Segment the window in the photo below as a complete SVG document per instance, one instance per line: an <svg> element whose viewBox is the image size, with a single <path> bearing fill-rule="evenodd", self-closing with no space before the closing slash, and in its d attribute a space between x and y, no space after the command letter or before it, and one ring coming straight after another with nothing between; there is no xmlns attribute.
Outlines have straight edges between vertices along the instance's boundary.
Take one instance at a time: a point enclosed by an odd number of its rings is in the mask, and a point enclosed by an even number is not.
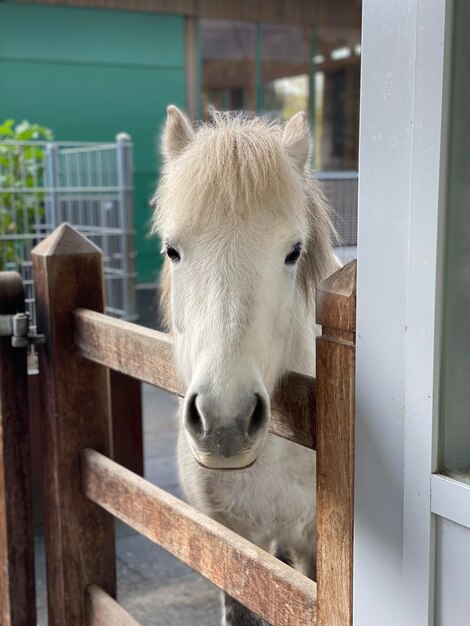
<svg viewBox="0 0 470 626"><path fill-rule="evenodd" d="M203 119L207 118L208 110L212 107L218 110L240 110L255 112L257 108L256 101L256 78L255 74L256 38L256 27L254 23L225 20L202 19L200 28L202 76L202 113Z"/></svg>
<svg viewBox="0 0 470 626"><path fill-rule="evenodd" d="M311 28L306 26L267 24L262 24L260 28L261 52L261 74L262 88L260 108L260 113L274 119L286 120L300 111L304 111L310 115L310 86L311 64Z"/></svg>
<svg viewBox="0 0 470 626"><path fill-rule="evenodd" d="M201 81L199 97L202 118L207 120L209 107L223 110L244 111L250 114L261 114L273 119L287 120L299 111L304 111L310 119L315 138L313 164L317 170L357 170L358 152L359 102L360 80L360 24L349 27L317 27L305 24L280 24L211 19L201 19L199 32Z"/></svg>
<svg viewBox="0 0 470 626"><path fill-rule="evenodd" d="M443 314L444 319L442 352L441 391L440 471L466 475L467 483L470 478L470 212L469 208L470 194L470 183L468 161L468 154L470 147L470 119L468 105L470 82L468 71L468 60L470 52L470 41L468 37L468 26L470 22L470 9L466 2L459 0L455 5L453 60L450 89L450 115L448 165L447 171L448 181L446 204L445 260Z"/></svg>

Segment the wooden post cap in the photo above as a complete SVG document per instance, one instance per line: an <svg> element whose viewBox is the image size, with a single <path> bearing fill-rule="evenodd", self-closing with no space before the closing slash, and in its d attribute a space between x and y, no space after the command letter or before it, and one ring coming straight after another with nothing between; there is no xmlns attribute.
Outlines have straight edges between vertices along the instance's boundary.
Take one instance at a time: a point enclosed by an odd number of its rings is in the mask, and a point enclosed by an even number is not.
<svg viewBox="0 0 470 626"><path fill-rule="evenodd" d="M316 322L324 327L351 332L355 332L356 328L356 307L355 303L356 295L356 276L357 260L352 260L346 265L331 275L321 283L317 289L316 310Z"/></svg>
<svg viewBox="0 0 470 626"><path fill-rule="evenodd" d="M63 223L50 234L47 238L42 241L32 250L32 254L38 256L64 256L82 254L102 254L99 248L76 230L69 223Z"/></svg>

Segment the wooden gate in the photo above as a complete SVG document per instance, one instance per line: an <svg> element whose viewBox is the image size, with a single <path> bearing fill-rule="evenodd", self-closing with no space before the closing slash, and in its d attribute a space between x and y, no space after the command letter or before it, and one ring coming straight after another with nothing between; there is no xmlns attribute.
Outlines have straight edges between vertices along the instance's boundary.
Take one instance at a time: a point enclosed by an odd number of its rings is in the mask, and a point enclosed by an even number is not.
<svg viewBox="0 0 470 626"><path fill-rule="evenodd" d="M113 515L133 527L276 626L351 626L352 620L353 447L354 417L355 301L355 261L335 273L322 284L317 293L317 320L324 332L317 340L317 380L292 372L281 383L272 402L272 433L317 450L317 577L316 583L198 511L112 461L109 383L109 368L181 395L186 391L174 371L171 336L103 315L102 258L100 251L65 223L32 251L39 330L47 336L40 353L40 369L44 424L45 507L49 621L50 626L136 626L137 622L116 603L115 550ZM0 448L0 546L1 572L7 572L7 584L0 585L0 612L2 626L31 626L35 625L29 474L27 458L27 435L24 431L25 359L0 338L0 405L2 425ZM1 312L18 310L20 297L7 291L0 277ZM21 460L12 450L22 442ZM25 497L21 504L14 495L19 489ZM16 525L14 516L19 514L21 523Z"/></svg>

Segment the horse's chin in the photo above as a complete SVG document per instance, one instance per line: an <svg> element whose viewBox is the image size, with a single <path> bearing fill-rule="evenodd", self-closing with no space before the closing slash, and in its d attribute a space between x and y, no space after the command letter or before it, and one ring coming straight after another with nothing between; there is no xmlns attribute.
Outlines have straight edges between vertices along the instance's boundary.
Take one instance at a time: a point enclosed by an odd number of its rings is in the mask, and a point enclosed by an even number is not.
<svg viewBox="0 0 470 626"><path fill-rule="evenodd" d="M190 445L192 455L200 466L206 469L213 470L239 470L246 469L253 466L257 460L259 451L248 450L243 454L231 457L226 457L197 449L194 445Z"/></svg>
<svg viewBox="0 0 470 626"><path fill-rule="evenodd" d="M194 458L201 467L205 469L227 471L233 471L247 469L253 466L257 462L257 457L247 463L244 461L240 461L236 459L212 459L208 462L206 459L204 462L199 459L195 456Z"/></svg>

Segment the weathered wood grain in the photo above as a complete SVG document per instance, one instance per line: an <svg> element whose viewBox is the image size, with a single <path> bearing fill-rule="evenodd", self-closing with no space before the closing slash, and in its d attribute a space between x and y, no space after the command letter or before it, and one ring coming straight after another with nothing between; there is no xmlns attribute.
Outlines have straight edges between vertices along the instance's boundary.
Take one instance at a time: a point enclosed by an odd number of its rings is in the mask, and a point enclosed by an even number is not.
<svg viewBox="0 0 470 626"><path fill-rule="evenodd" d="M86 591L86 602L87 626L140 626L140 624L131 616L108 594L103 589L97 585L90 585Z"/></svg>
<svg viewBox="0 0 470 626"><path fill-rule="evenodd" d="M112 369L109 373L110 377L111 406L113 443L113 459L128 469L142 476L144 469L142 410L141 381L116 371Z"/></svg>
<svg viewBox="0 0 470 626"><path fill-rule="evenodd" d="M36 622L34 575L34 550L32 500L28 406L27 357L26 348L12 348L10 337L0 337L0 625L5 626L35 626ZM24 294L21 276L13 272L0 272L0 315L24 312Z"/></svg>
<svg viewBox="0 0 470 626"><path fill-rule="evenodd" d="M317 323L328 329L339 331L342 333L351 333L356 331L356 272L357 262L354 260L349 263L330 276L317 288L316 305L316 319Z"/></svg>
<svg viewBox="0 0 470 626"><path fill-rule="evenodd" d="M128 469L138 474L143 475L144 462L142 420L141 382L111 369L110 376L111 406L113 441L113 459ZM44 521L43 507L42 434L42 424L40 398L40 376L29 374L28 381L29 427L30 429L34 526L42 525Z"/></svg>
<svg viewBox="0 0 470 626"><path fill-rule="evenodd" d="M86 449L81 454L81 488L84 495L167 550L235 598L276 626L306 626L316 624L316 584L301 574L192 507L118 465L97 451Z"/></svg>
<svg viewBox="0 0 470 626"><path fill-rule="evenodd" d="M115 594L115 560L114 529L112 517L84 497L80 491L79 451L88 445L109 454L111 450L110 405L108 372L104 367L81 358L74 348L72 335L73 327L72 311L80 306L99 311L103 311L103 291L102 258L99 250L65 223L34 249L32 255L35 282L37 317L39 331L45 333L47 341L40 351L40 386L44 411L43 438L44 464L45 530L47 563L49 626L82 626L85 622L85 589L92 583L98 584L111 594Z"/></svg>
<svg viewBox="0 0 470 626"><path fill-rule="evenodd" d="M133 377L167 390L181 396L186 392L183 382L176 376L173 357L173 341L170 335L86 309L77 309L74 313L74 343L78 353L90 360L101 364Z"/></svg>
<svg viewBox="0 0 470 626"><path fill-rule="evenodd" d="M173 357L173 342L170 335L146 328L85 309L77 309L74 313L74 340L77 351L86 358L174 393L183 397L186 387L176 374ZM272 399L272 411L271 432L307 447L315 449L315 382L313 378L290 371L282 380Z"/></svg>
<svg viewBox="0 0 470 626"><path fill-rule="evenodd" d="M318 624L322 626L352 626L353 571L354 422L355 408L355 323L356 265L355 260L331 276L323 283L318 293L317 308L317 321L323 324L322 336L317 339L317 571L318 596Z"/></svg>

